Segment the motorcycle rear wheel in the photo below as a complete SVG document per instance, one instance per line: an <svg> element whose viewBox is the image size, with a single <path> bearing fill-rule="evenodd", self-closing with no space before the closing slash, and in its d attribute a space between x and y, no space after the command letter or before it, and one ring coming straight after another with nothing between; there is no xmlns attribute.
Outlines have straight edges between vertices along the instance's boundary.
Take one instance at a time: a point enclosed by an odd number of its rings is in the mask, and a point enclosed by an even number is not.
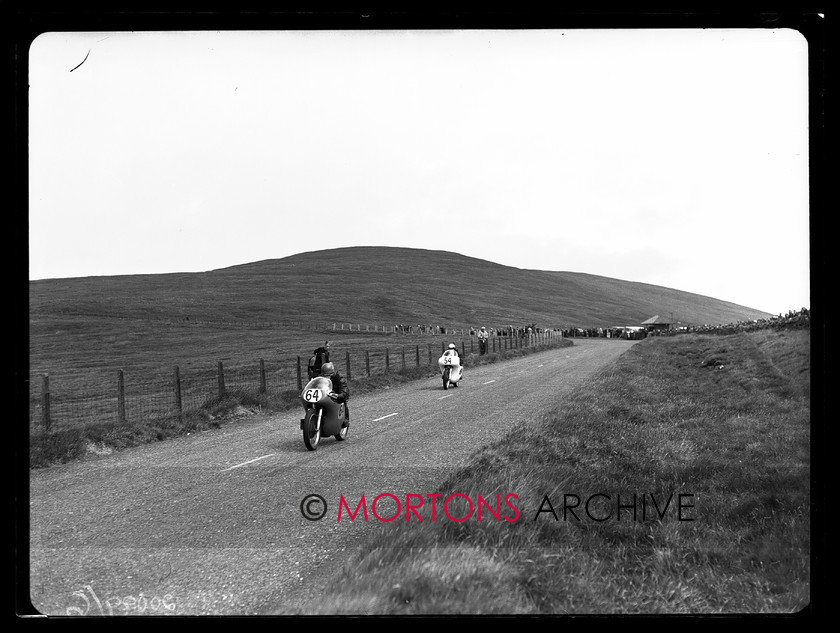
<svg viewBox="0 0 840 633"><path fill-rule="evenodd" d="M302 430L304 443L307 449L311 451L316 450L320 440L321 432L317 427L318 415L318 410L314 408L307 410L305 417Z"/></svg>
<svg viewBox="0 0 840 633"><path fill-rule="evenodd" d="M335 439L338 441L342 441L346 440L349 429L348 427L342 427L339 432L338 434L334 435Z"/></svg>

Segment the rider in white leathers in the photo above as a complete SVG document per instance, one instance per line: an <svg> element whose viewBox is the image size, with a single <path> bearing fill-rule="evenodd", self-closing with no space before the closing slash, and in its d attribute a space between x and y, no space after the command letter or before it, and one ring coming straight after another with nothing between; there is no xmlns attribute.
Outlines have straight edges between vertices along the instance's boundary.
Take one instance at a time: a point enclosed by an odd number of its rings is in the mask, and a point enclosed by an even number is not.
<svg viewBox="0 0 840 633"><path fill-rule="evenodd" d="M458 358L458 364L462 367L461 372L463 371L463 363L460 357L460 355L454 343L450 343L447 350L442 354L445 356L453 356ZM459 380L462 378L463 374L461 373ZM455 386L457 386L457 383L451 383Z"/></svg>

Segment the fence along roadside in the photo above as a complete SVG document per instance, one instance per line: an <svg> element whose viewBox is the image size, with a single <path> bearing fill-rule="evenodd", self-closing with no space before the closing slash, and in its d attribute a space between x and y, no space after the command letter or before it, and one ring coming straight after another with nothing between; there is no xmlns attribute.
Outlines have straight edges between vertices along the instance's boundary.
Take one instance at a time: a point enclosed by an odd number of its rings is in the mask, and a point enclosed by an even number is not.
<svg viewBox="0 0 840 633"><path fill-rule="evenodd" d="M305 368L308 357L297 356L292 366L268 363L262 358L251 366L241 365L229 367L219 360L215 368L186 372L174 365L170 376L146 381L135 381L121 369L117 370L111 394L100 391L66 394L55 393L56 382L48 373L41 376L40 393L30 395L30 429L52 430L56 425L83 425L90 422L112 421L118 424L183 416L200 410L232 393L244 391L263 394L302 390L306 374ZM351 382L356 377L370 377L421 366L433 366L451 338L438 347L436 343L378 350L364 350L353 355L348 350L337 366ZM536 346L547 346L563 338L556 332L547 331L524 336L490 337L487 353L503 353L508 350ZM468 341L460 340L461 355L478 352L476 337L469 337Z"/></svg>

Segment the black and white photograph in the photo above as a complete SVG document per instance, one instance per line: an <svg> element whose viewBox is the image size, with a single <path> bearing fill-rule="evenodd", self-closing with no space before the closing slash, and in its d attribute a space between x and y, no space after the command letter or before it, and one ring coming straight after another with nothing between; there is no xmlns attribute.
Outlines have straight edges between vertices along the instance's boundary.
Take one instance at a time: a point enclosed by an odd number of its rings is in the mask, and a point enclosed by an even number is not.
<svg viewBox="0 0 840 633"><path fill-rule="evenodd" d="M812 275L823 272L816 169L821 168L824 13L648 16L497 14L131 14L18 14L18 155L28 272L21 393L28 389L29 429L18 445L17 618L246 616L307 617L813 616L819 582L814 553L821 540L821 492L812 488L823 424L811 401L822 396L820 328L811 339Z"/></svg>

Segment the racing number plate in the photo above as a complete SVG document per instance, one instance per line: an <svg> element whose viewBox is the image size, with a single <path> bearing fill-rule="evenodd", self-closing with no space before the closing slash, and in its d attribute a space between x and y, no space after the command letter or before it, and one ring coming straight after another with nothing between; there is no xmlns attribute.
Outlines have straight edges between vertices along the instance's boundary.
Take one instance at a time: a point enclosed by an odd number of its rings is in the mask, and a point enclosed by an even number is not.
<svg viewBox="0 0 840 633"><path fill-rule="evenodd" d="M314 403L318 402L322 397L322 391L319 389L308 389L304 391L303 397L304 401Z"/></svg>

